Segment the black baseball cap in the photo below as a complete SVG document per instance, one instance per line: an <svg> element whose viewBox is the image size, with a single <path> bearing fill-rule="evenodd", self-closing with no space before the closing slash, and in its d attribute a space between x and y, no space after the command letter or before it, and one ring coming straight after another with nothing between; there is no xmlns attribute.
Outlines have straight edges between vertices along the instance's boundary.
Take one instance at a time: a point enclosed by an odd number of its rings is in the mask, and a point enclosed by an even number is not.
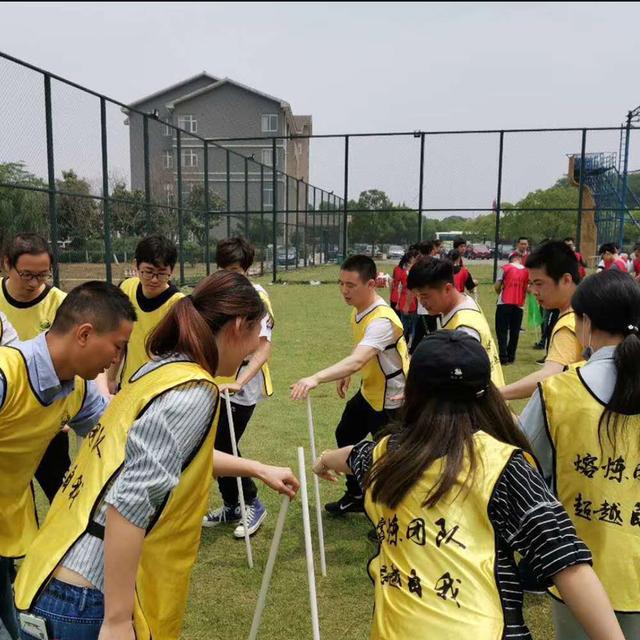
<svg viewBox="0 0 640 640"><path fill-rule="evenodd" d="M409 375L420 377L420 386L432 390L434 395L441 396L447 399L471 399L483 397L491 381L491 369L489 357L480 342L468 334L460 330L449 331L441 330L424 338L412 355Z"/></svg>

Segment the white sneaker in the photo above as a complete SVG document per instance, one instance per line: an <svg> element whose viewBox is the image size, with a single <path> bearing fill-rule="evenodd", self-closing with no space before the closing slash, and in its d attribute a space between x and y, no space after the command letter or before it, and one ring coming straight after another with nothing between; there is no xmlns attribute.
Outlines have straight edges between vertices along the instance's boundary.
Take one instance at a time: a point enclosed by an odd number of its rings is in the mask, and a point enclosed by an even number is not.
<svg viewBox="0 0 640 640"><path fill-rule="evenodd" d="M253 535L260 527L267 515L267 511L257 497L252 502L246 505L246 512L248 529L249 535ZM245 534L244 525L243 527L242 521L234 530L234 537L239 538L244 538ZM240 509L238 509L238 513L240 513Z"/></svg>

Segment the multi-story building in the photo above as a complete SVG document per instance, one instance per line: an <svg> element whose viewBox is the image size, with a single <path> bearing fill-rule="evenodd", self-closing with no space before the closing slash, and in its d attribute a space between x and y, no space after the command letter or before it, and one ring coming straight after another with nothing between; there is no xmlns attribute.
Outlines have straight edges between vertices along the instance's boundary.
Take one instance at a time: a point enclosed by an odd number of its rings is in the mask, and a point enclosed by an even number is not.
<svg viewBox="0 0 640 640"><path fill-rule="evenodd" d="M216 195L217 208L234 212L271 210L273 206L273 180L271 170L273 154L271 136L308 135L312 133L312 116L296 116L287 102L227 78L218 79L205 72L133 102L130 106L151 115L148 119L148 154L151 196L157 204L174 205L177 201L177 169L180 162L184 206L196 185L204 186L204 144L200 138L225 141L207 144L209 187ZM309 179L309 139L276 140L277 210L304 210L304 185ZM130 132L131 177L133 189L145 190L144 135L143 116L130 111L128 117ZM187 132L180 134L180 159L177 158L178 141L175 128L162 124L158 119L172 124Z"/></svg>

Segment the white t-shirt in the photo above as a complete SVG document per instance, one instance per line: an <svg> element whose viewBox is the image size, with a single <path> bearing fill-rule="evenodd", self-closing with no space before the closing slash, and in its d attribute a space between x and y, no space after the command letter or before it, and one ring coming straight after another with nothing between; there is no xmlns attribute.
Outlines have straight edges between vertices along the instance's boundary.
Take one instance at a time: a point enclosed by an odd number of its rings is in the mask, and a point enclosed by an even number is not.
<svg viewBox="0 0 640 640"><path fill-rule="evenodd" d="M261 369L254 377L245 384L241 390L233 396L232 401L236 404L244 406L251 406L256 404L264 398L264 377ZM261 321L261 325L260 338L265 338L271 343L272 337L273 320L267 312ZM261 285L254 284L255 289L265 295L268 295ZM238 374L239 375L247 365L240 367ZM249 355L247 360L251 358Z"/></svg>
<svg viewBox="0 0 640 640"><path fill-rule="evenodd" d="M364 337L358 345L372 347L380 352L377 357L383 371L387 375L402 369L402 360L396 349L386 349L397 342L398 336L394 330L394 326L391 321L385 318L376 318L367 326ZM390 398L403 393L405 384L405 377L403 373L387 380L384 409L396 409L402 405L402 400L391 401ZM357 322L368 313L378 306L388 304L379 297L371 306L356 315Z"/></svg>
<svg viewBox="0 0 640 640"><path fill-rule="evenodd" d="M19 341L18 338L17 332L4 313L0 311L0 321L2 325L2 338L0 346L7 346Z"/></svg>
<svg viewBox="0 0 640 640"><path fill-rule="evenodd" d="M455 307L448 313L441 318L442 326L446 328L445 326L457 311L468 309L476 311L480 311L479 307L473 299L465 295L465 300ZM475 339L481 342L480 334L474 329L465 326L458 329L464 332L471 336Z"/></svg>

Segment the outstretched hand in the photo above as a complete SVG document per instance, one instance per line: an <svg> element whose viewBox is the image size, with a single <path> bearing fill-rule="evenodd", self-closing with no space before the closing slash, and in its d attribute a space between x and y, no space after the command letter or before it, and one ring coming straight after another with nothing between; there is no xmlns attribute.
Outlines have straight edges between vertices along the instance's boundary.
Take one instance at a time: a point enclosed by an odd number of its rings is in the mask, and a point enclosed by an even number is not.
<svg viewBox="0 0 640 640"><path fill-rule="evenodd" d="M337 482L337 481L341 474L338 472L336 472L326 466L322 461L322 456L319 456L315 461L312 468L313 472L321 478L325 480L333 482Z"/></svg>
<svg viewBox="0 0 640 640"><path fill-rule="evenodd" d="M293 500L300 486L300 483L290 468L272 466L264 464L258 477L268 486L279 493L286 495Z"/></svg>
<svg viewBox="0 0 640 640"><path fill-rule="evenodd" d="M318 386L320 384L314 375L300 380L291 386L291 399L296 400L301 400L306 399L310 391Z"/></svg>

